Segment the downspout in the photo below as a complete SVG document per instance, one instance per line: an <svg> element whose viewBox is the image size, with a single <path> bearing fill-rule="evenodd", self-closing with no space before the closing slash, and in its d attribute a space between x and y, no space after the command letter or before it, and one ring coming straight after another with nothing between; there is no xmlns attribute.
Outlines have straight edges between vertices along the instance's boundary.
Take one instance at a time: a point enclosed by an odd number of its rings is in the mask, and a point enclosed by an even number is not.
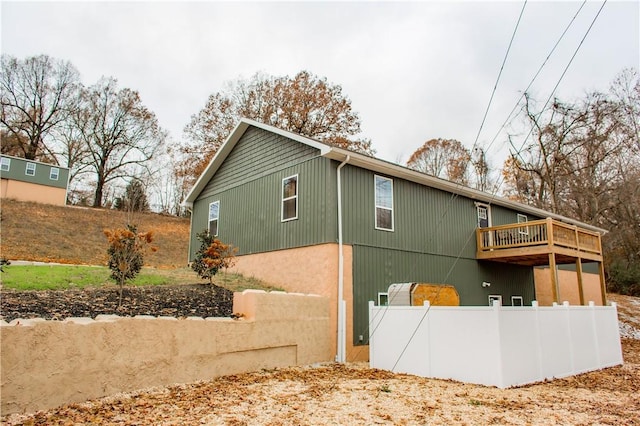
<svg viewBox="0 0 640 426"><path fill-rule="evenodd" d="M339 252L338 265L339 269L338 274L338 292L337 297L338 301L337 347L336 361L342 363L346 362L346 304L344 300L344 268L343 245L342 218L341 174L341 169L347 164L350 159L348 154L344 161L337 167L337 203L338 225L338 244Z"/></svg>

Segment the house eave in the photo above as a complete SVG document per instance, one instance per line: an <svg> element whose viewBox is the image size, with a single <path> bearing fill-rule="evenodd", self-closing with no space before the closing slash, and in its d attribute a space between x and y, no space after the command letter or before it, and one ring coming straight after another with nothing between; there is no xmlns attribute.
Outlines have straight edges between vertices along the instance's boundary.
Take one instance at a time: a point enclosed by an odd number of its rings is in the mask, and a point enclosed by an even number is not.
<svg viewBox="0 0 640 426"><path fill-rule="evenodd" d="M521 203L435 177L389 162L339 148L331 147L330 151L322 156L341 162L349 156L349 165L361 167L375 172L410 181L469 198L477 201L501 206L525 213L544 218L550 217L557 220L584 228L605 235L607 230L581 222L577 220Z"/></svg>

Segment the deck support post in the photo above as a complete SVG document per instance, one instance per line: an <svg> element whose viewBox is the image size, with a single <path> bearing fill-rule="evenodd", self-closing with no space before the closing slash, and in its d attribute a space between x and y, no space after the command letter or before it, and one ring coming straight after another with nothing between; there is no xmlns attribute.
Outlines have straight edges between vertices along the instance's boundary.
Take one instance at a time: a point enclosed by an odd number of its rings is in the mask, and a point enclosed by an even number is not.
<svg viewBox="0 0 640 426"><path fill-rule="evenodd" d="M598 262L599 270L600 282L600 286L602 301L602 306L606 306L607 303L606 298L606 291L605 278L604 263L602 262Z"/></svg>
<svg viewBox="0 0 640 426"><path fill-rule="evenodd" d="M583 284L582 265L581 259L578 257L575 262L577 275L577 282L578 286L579 296L580 305L585 305L584 294Z"/></svg>
<svg viewBox="0 0 640 426"><path fill-rule="evenodd" d="M558 279L556 261L555 257L555 253L551 252L549 255L549 262L551 278L552 293L553 299L556 303L560 303L559 302Z"/></svg>

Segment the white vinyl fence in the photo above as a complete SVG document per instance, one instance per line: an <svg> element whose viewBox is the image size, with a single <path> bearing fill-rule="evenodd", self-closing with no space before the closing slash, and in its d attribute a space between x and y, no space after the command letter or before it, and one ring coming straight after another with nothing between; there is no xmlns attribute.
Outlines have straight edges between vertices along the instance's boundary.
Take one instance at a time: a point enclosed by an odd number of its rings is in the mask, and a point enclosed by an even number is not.
<svg viewBox="0 0 640 426"><path fill-rule="evenodd" d="M369 301L370 337L370 367L427 377L449 379L503 388L568 376L617 365L623 364L616 306L571 306L567 304L551 307L538 307L535 301L531 307L503 307L497 304L492 307L395 306L375 306Z"/></svg>

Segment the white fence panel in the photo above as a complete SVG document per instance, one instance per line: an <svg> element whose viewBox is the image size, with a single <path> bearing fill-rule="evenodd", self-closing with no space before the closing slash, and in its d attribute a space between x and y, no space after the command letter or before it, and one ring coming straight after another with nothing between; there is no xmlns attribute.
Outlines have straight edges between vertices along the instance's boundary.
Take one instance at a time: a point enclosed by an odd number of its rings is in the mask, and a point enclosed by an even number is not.
<svg viewBox="0 0 640 426"><path fill-rule="evenodd" d="M370 301L370 360L372 367L424 376L504 387L519 385L556 377L562 377L621 364L622 356L615 305L608 307L583 306L529 307L428 307L377 307Z"/></svg>

